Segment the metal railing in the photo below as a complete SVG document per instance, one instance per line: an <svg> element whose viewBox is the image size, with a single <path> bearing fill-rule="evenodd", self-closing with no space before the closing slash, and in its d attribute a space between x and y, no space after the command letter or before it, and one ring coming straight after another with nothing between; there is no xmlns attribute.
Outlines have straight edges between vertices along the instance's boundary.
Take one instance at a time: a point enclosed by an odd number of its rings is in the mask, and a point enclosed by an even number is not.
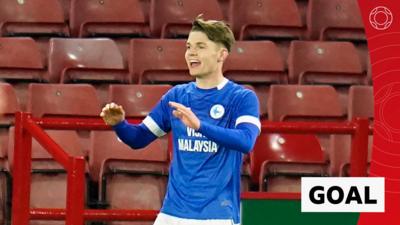
<svg viewBox="0 0 400 225"><path fill-rule="evenodd" d="M30 220L40 219L43 220L65 220L67 225L83 225L85 220L155 220L158 211L154 210L92 209L85 209L84 195L85 191L85 159L82 157L74 157L70 156L56 143L51 139L43 129L65 129L106 130L110 129L101 118L32 118L31 114L22 112L17 112L15 118L15 142L13 170L12 211L12 225L28 225ZM53 157L56 161L62 165L67 172L67 198L66 209L52 208L30 208L31 162L32 149L31 151L32 137L36 139ZM262 132L279 133L296 133L300 134L311 133L340 134L348 134L352 135L351 165L350 172L350 176L366 176L367 166L368 136L372 131L369 128L368 120L359 118L349 122L276 122L262 121ZM285 198L285 193L272 195L275 198ZM298 197L298 194L289 194L290 197ZM129 120L133 123L137 123L141 120ZM242 196L247 196L244 192ZM267 196L268 192L263 195Z"/></svg>

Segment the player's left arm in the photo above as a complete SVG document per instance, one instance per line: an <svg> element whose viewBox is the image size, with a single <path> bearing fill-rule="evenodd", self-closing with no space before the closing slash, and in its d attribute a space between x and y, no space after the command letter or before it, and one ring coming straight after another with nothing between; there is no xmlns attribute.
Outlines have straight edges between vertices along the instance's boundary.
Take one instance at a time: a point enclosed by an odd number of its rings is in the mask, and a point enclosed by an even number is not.
<svg viewBox="0 0 400 225"><path fill-rule="evenodd" d="M254 92L247 91L242 100L238 106L238 110L236 118L236 128L225 128L210 124L204 121L200 121L196 115L187 107L181 104L174 102L169 102L170 106L174 108L173 115L178 118L187 126L197 130L205 136L219 145L231 149L240 151L244 153L250 152L253 148L257 137L260 132L259 109L259 105L257 97Z"/></svg>

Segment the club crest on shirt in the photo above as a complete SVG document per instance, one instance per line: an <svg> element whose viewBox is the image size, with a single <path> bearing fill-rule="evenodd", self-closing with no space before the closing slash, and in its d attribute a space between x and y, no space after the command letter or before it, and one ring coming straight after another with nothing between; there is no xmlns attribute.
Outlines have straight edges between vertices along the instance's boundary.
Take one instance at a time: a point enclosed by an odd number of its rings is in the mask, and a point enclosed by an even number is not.
<svg viewBox="0 0 400 225"><path fill-rule="evenodd" d="M224 115L225 111L224 107L222 105L218 104L212 106L210 112L210 116L214 119L219 119Z"/></svg>

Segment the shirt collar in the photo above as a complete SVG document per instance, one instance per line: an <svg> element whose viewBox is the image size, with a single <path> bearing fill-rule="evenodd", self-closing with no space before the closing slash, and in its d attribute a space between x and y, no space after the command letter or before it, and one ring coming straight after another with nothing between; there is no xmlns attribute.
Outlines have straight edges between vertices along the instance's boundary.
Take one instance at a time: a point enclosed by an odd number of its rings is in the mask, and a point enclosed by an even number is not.
<svg viewBox="0 0 400 225"><path fill-rule="evenodd" d="M224 77L222 81L218 86L217 84L217 89L220 90L227 84L229 80L228 79Z"/></svg>

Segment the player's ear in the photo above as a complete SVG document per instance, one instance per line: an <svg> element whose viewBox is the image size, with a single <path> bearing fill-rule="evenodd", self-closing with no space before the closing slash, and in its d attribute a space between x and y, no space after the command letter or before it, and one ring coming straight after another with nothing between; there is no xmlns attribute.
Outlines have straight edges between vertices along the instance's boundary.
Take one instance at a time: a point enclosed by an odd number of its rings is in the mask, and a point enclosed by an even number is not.
<svg viewBox="0 0 400 225"><path fill-rule="evenodd" d="M225 61L229 54L228 50L225 48L221 48L219 54L218 62L225 62Z"/></svg>

